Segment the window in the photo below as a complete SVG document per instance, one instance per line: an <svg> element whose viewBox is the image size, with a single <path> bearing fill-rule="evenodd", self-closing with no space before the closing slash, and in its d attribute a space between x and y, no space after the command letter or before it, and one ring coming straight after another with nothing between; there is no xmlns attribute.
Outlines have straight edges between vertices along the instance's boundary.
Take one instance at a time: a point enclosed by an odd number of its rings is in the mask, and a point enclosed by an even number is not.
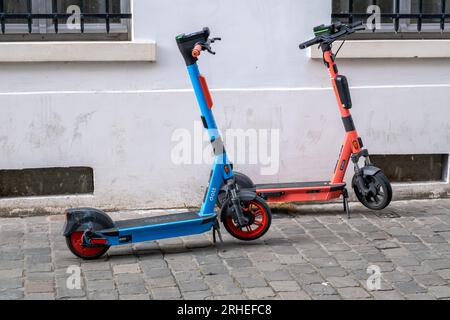
<svg viewBox="0 0 450 320"><path fill-rule="evenodd" d="M381 28L356 34L353 37L357 39L372 39L376 38L387 39L423 39L421 38L435 39L450 38L450 0L332 0L332 17L333 21L340 21L347 23L361 20L365 21L376 12L371 10L368 7L375 5L380 9L380 16Z"/></svg>
<svg viewBox="0 0 450 320"><path fill-rule="evenodd" d="M0 0L0 22L1 28L0 41L40 41L47 40L68 41L75 40L79 41L92 40L130 40L130 24L131 20L130 7L130 0Z"/></svg>

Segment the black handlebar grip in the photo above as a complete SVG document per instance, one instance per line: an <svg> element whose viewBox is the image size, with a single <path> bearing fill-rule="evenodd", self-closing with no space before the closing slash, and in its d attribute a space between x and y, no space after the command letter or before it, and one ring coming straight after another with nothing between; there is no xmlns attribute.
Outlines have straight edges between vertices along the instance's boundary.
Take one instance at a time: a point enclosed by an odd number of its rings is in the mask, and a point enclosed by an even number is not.
<svg viewBox="0 0 450 320"><path fill-rule="evenodd" d="M300 50L301 48L302 50L314 45L318 43L320 42L318 41L321 41L316 38L310 40L300 44L299 46Z"/></svg>

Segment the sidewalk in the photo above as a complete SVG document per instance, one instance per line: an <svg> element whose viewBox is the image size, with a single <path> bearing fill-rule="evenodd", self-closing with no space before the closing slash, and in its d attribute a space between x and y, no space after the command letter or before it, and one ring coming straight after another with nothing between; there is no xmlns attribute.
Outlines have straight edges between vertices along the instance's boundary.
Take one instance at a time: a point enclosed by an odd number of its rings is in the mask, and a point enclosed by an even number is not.
<svg viewBox="0 0 450 320"><path fill-rule="evenodd" d="M71 255L61 235L64 216L0 219L0 299L248 299L450 299L450 200L396 202L381 214L374 214L355 204L351 204L353 215L352 220L347 220L340 205L298 207L297 214L274 213L273 225L267 236L255 243L243 243L229 237L223 229L224 243L216 247L211 243L211 234L112 248L104 259L93 262L84 262ZM81 267L82 289L67 289L68 266ZM370 291L367 285L368 267L381 271L381 290ZM128 218L157 212L113 213L114 218Z"/></svg>

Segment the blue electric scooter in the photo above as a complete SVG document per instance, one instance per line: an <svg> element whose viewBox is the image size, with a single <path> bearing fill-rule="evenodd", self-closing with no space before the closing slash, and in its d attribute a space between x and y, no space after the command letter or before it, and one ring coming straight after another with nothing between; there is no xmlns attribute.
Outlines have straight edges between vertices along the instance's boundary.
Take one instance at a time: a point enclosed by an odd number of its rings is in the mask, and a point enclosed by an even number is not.
<svg viewBox="0 0 450 320"><path fill-rule="evenodd" d="M216 242L216 232L221 240L219 218L229 233L235 238L246 241L256 240L264 235L271 226L271 213L267 203L252 190L239 191L236 186L232 165L229 160L226 152L212 112L212 99L205 78L200 74L197 63L199 56L203 50L215 55L210 46L220 38L210 38L210 32L208 28L204 28L201 32L177 36L176 41L187 66L189 74L200 108L202 115L201 119L210 136L214 151L215 159L208 186L200 211L161 215L156 217L119 221L114 221L104 212L96 209L84 208L66 210L66 223L64 229L67 244L72 253L81 258L89 260L98 258L105 254L111 246L115 246L162 239L200 234L213 230L213 241ZM219 191L224 184L227 196L219 215L214 211Z"/></svg>

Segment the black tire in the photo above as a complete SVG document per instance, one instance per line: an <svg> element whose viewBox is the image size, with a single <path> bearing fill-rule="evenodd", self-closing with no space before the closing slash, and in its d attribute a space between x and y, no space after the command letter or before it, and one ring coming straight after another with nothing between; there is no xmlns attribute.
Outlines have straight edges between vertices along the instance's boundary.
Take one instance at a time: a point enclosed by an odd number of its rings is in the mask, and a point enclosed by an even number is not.
<svg viewBox="0 0 450 320"><path fill-rule="evenodd" d="M363 205L369 209L377 211L385 209L391 202L393 193L391 184L389 180L382 171L380 171L373 176L365 176L364 181L365 185L368 186L371 184L376 184L377 194L376 196L365 197L360 191L357 186L355 182L356 178L354 177L353 183L353 187L357 198Z"/></svg>
<svg viewBox="0 0 450 320"><path fill-rule="evenodd" d="M230 215L223 219L223 225L230 235L239 240L246 241L253 241L258 239L265 235L270 228L272 221L272 216L271 211L265 200L257 196L254 200L246 201L242 201L241 205L244 214L251 218L249 226L245 227L246 231L243 231L244 228L239 228L234 221L233 217ZM231 205L231 201L229 198L224 205L227 206ZM250 228L255 225L259 226L254 230ZM253 205L257 210L253 211ZM255 219L261 216L261 220Z"/></svg>
<svg viewBox="0 0 450 320"><path fill-rule="evenodd" d="M250 189L255 187L254 183L253 182L248 176L239 172L234 172L235 179L238 190L243 189ZM218 208L222 208L223 204L227 199L226 198L226 191L223 190L224 186L223 184L219 192L216 204Z"/></svg>

